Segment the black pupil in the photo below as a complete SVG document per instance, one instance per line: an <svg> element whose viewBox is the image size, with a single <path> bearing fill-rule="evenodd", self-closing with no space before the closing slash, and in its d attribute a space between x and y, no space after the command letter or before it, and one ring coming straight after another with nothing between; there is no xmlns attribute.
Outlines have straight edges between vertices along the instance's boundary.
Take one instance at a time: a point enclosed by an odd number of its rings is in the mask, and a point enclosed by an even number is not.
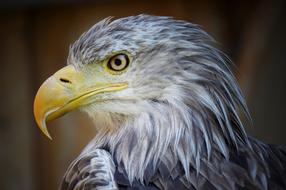
<svg viewBox="0 0 286 190"><path fill-rule="evenodd" d="M120 59L116 58L114 61L114 63L116 66L120 66L122 63Z"/></svg>

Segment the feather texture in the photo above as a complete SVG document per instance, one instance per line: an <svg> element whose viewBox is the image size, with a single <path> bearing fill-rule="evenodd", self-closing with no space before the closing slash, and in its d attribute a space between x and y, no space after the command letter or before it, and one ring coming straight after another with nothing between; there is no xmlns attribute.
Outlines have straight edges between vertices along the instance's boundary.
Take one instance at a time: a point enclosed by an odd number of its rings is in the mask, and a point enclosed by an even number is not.
<svg viewBox="0 0 286 190"><path fill-rule="evenodd" d="M82 185L86 183L86 178L82 179L86 170L95 171L98 167L96 162L99 156L93 153L98 151L109 152L105 154L106 160L98 162L107 164L104 176L108 173L104 184L108 178L113 185L114 179L119 188L126 189L274 189L285 189L285 148L279 148L264 144L247 136L241 117L250 118L246 104L236 80L231 71L229 66L232 62L220 51L214 47L214 40L198 26L184 21L180 21L167 17L160 17L144 15L121 18L113 21L109 18L102 21L83 34L71 47L68 62L79 68L85 64L91 64L98 60L104 59L111 52L126 50L133 56L133 61L129 70L121 75L117 80L123 80L129 82L130 88L112 94L112 101L101 102L85 106L81 109L88 113L95 121L98 131L96 135L70 167L64 178L63 189L72 189L78 187L85 189ZM88 175L87 179L93 184L97 184L96 180Z"/></svg>

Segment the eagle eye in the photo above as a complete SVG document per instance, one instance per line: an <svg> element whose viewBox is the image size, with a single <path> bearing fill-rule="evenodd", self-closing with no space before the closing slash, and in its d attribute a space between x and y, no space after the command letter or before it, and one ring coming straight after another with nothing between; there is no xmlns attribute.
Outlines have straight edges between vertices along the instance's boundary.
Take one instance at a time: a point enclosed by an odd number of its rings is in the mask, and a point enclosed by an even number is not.
<svg viewBox="0 0 286 190"><path fill-rule="evenodd" d="M130 62L129 57L125 54L122 53L118 54L114 56L113 56L109 59L107 64L107 68L114 72L119 72L123 71L128 67Z"/></svg>

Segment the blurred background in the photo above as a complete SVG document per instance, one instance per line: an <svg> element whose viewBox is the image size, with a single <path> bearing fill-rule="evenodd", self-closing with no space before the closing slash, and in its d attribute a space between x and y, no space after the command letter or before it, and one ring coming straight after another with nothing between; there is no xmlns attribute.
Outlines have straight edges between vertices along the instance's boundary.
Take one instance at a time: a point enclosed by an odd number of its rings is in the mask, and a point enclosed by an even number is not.
<svg viewBox="0 0 286 190"><path fill-rule="evenodd" d="M57 189L62 176L69 164L92 137L94 133L91 123L86 116L78 112L71 113L49 124L50 132L54 139L53 141L48 140L37 128L32 113L34 96L39 86L47 77L66 64L69 45L78 38L80 34L102 19L108 16L121 17L143 13L158 15L167 15L199 24L219 42L219 46L227 53L237 66L233 69L245 94L253 119L254 127L248 128L249 133L258 138L269 143L286 144L286 127L285 123L286 113L286 10L285 0L267 1L254 0L250 1L208 0L197 1L185 0L96 0L92 1L78 0L0 0L0 85L1 89L0 98L1 107L0 112L0 190L32 190L36 189L47 190Z"/></svg>

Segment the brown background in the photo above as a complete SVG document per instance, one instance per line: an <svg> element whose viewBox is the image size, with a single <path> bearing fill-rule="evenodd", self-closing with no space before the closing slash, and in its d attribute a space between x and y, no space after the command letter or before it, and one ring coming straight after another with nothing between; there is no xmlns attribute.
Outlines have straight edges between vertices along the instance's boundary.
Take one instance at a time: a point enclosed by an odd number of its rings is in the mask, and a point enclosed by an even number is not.
<svg viewBox="0 0 286 190"><path fill-rule="evenodd" d="M175 1L111 0L85 1L75 0L71 1L41 0L1 0L0 5L0 103L0 189L23 190L41 189L46 190L56 189L63 174L68 165L76 156L94 134L91 123L85 115L75 112L49 124L49 128L54 140L50 141L41 134L34 122L32 112L33 99L37 89L44 80L54 72L65 65L69 45L82 33L98 21L108 16L120 17L144 13L159 15L166 15L200 24L206 30L217 39L222 49L230 56L237 66L234 70L245 94L253 119L254 127L247 130L253 135L266 142L273 143L286 144L285 108L286 104L286 13L286 7L284 1L229 1L225 0L209 1L193 1L181 0Z"/></svg>

